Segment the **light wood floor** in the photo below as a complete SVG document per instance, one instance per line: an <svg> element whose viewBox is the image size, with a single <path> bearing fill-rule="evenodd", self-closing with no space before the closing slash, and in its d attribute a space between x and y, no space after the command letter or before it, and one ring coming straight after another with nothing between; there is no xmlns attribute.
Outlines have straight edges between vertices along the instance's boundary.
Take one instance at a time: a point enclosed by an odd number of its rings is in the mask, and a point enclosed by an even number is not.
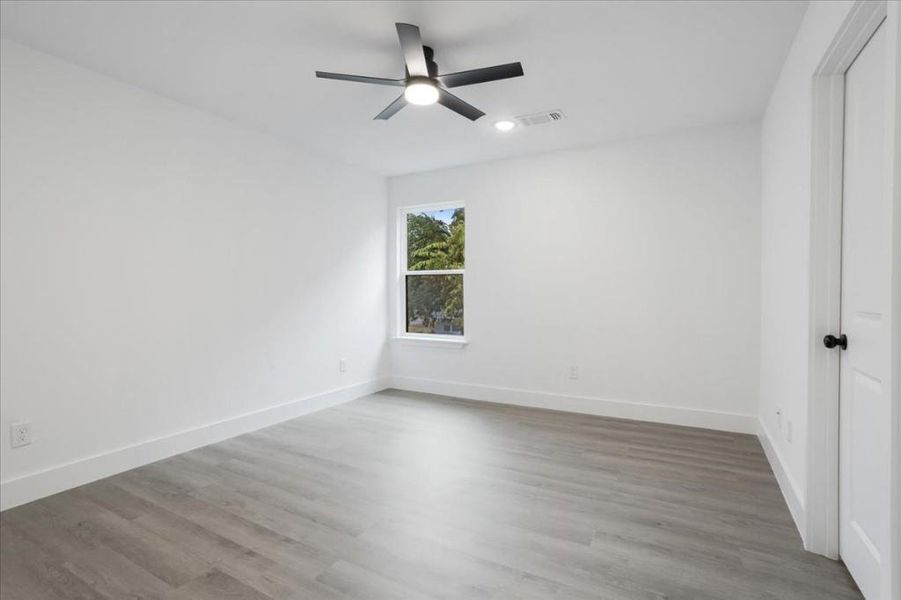
<svg viewBox="0 0 901 600"><path fill-rule="evenodd" d="M468 402L401 392L385 392L138 469L4 512L0 518L0 593L2 599L111 598L376 600L463 599L813 599L860 598L842 563L805 553L761 448L753 436Z"/></svg>

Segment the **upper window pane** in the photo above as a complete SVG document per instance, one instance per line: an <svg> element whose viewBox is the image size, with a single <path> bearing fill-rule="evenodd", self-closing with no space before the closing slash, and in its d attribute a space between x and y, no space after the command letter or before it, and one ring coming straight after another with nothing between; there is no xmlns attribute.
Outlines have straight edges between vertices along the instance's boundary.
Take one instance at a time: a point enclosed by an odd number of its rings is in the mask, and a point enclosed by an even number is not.
<svg viewBox="0 0 901 600"><path fill-rule="evenodd" d="M407 214L407 266L410 271L464 269L465 223L464 207L456 208L439 209Z"/></svg>

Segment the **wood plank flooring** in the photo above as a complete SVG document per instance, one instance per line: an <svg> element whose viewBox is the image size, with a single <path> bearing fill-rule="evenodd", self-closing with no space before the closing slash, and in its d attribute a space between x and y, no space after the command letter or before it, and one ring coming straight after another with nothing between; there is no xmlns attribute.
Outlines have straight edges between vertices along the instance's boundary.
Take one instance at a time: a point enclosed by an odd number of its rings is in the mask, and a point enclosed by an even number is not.
<svg viewBox="0 0 901 600"><path fill-rule="evenodd" d="M369 600L686 599L832 599L861 597L842 564L803 551L799 537L760 446L753 436L471 402L396 391L388 391L185 454L6 511L0 515L0 597L4 599L249 599Z"/></svg>

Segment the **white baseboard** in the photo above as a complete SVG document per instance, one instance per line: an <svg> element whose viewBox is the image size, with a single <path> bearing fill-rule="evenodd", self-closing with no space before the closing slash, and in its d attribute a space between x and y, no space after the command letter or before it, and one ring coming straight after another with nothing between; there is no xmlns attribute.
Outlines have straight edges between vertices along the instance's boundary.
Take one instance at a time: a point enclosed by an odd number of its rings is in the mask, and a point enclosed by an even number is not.
<svg viewBox="0 0 901 600"><path fill-rule="evenodd" d="M41 471L0 482L0 510L4 510L184 452L269 426L313 412L341 404L387 388L389 383L388 378L380 378L313 395L275 406L244 414L77 460Z"/></svg>
<svg viewBox="0 0 901 600"><path fill-rule="evenodd" d="M806 547L805 530L804 524L806 523L805 506L804 498L786 466L785 462L773 441L772 437L763 420L759 418L758 423L759 428L758 437L781 490L800 535Z"/></svg>
<svg viewBox="0 0 901 600"><path fill-rule="evenodd" d="M592 397L576 396L482 385L451 382L411 377L396 376L391 378L391 387L403 390L437 394L474 400L611 417L696 427L725 431L757 434L757 416L733 413Z"/></svg>
<svg viewBox="0 0 901 600"><path fill-rule="evenodd" d="M410 377L393 377L376 379L310 396L283 404L142 442L19 477L0 482L0 511L184 452L346 402L391 387L398 389L513 405L696 427L743 433L759 433L758 420L752 415L652 404L469 384ZM786 489L794 490L771 445L761 433L762 442L784 493ZM796 507L804 508L794 493L795 505L785 494L797 523Z"/></svg>

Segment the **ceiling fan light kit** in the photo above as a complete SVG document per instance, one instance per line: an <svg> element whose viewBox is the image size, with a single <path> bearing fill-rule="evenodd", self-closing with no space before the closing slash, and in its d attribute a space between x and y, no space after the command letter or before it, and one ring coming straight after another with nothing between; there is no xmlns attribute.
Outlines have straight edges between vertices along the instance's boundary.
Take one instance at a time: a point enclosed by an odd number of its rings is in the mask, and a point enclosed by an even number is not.
<svg viewBox="0 0 901 600"><path fill-rule="evenodd" d="M438 89L429 78L423 78L417 77L409 79L404 92L404 98L409 103L422 106L434 104L438 101L439 95Z"/></svg>
<svg viewBox="0 0 901 600"><path fill-rule="evenodd" d="M398 87L404 87L404 93L390 104L375 117L376 120L388 120L407 104L426 105L437 103L473 121L483 117L485 113L449 92L448 88L457 87L522 76L524 74L521 63L517 62L442 75L438 75L438 65L433 61L434 52L431 47L423 46L420 31L417 26L404 23L395 23L404 59L407 76L402 79L382 78L316 71L316 76L322 78Z"/></svg>

